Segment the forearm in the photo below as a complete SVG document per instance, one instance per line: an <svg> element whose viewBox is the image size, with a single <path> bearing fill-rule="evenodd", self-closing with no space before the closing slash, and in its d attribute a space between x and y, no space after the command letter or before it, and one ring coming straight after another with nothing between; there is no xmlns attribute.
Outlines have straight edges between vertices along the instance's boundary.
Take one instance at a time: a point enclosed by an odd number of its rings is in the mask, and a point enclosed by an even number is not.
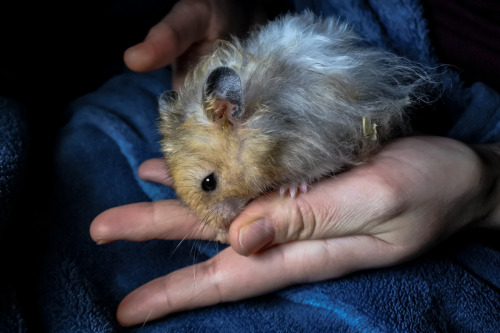
<svg viewBox="0 0 500 333"><path fill-rule="evenodd" d="M500 229L500 143L494 143L492 144L476 145L471 147L476 153L479 156L483 166L483 174L482 181L483 187L481 199L484 200L484 211L486 214L477 221L477 226L491 228Z"/></svg>

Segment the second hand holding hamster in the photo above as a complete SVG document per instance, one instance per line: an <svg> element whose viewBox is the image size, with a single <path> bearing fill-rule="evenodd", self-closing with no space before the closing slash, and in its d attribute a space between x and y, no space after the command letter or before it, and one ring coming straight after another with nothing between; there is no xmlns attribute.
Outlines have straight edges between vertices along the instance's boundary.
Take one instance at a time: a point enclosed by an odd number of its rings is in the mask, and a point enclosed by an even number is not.
<svg viewBox="0 0 500 333"><path fill-rule="evenodd" d="M432 77L420 66L386 51L367 46L348 26L332 18L318 19L308 12L298 15L286 15L254 31L247 40L232 39L231 43L220 41L212 53L204 58L188 75L179 92L166 92L160 99L160 132L163 137L161 143L167 166L178 196L203 222L224 233L234 218L240 213L249 201L266 192L279 188L282 195L288 192L293 197L300 191L304 192L313 181L363 162L380 149L381 143L408 132L405 111L426 99L426 91L434 85Z"/></svg>

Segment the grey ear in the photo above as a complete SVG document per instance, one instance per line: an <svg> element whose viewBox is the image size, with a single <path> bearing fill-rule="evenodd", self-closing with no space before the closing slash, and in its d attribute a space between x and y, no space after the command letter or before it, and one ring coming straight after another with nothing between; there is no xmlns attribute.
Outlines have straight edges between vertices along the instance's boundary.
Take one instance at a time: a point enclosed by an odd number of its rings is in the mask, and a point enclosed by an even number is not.
<svg viewBox="0 0 500 333"><path fill-rule="evenodd" d="M167 113L173 103L177 100L178 96L177 92L173 91L165 91L161 96L159 99L159 111L162 113Z"/></svg>
<svg viewBox="0 0 500 333"><path fill-rule="evenodd" d="M225 107L217 109L214 118L221 118L225 114L230 121L240 117L243 111L243 94L241 81L239 75L233 68L222 66L213 70L207 78L203 90L203 101L206 102L212 99L219 101L219 104Z"/></svg>

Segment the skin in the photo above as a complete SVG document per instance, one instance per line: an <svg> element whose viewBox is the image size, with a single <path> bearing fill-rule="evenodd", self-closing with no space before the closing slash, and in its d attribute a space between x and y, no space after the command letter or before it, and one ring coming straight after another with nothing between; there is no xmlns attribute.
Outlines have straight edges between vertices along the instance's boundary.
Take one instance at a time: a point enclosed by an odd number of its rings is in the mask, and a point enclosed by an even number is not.
<svg viewBox="0 0 500 333"><path fill-rule="evenodd" d="M177 89L183 81L188 69L202 56L209 52L216 39L223 39L230 34L243 35L251 24L266 21L266 9L254 4L242 4L229 0L181 0L175 4L171 11L156 25L150 29L144 41L127 49L124 53L124 62L132 70L139 72L146 72L158 69L172 63L174 72L173 81L173 89Z"/></svg>
<svg viewBox="0 0 500 333"><path fill-rule="evenodd" d="M142 286L125 297L117 311L117 320L124 326L134 325L179 311L261 295L293 284L336 278L358 270L389 266L411 259L457 231L469 227L486 227L499 228L500 212L498 188L491 191L493 183L498 187L500 159L498 146L481 146L491 159L485 160L472 149L454 140L436 137L412 137L397 141L389 145L369 163L313 185L310 191L300 194L296 199L282 198L276 193L255 200L233 222L229 231L230 246L207 261L181 269ZM91 227L92 238L100 244L117 240L182 239L187 235L196 239L215 240L218 234L208 227L200 228L199 222L175 200L133 204L105 211L95 219ZM139 172L143 179L162 183L168 186L170 182L160 160L149 160L142 165ZM484 217L480 223L471 221L478 217Z"/></svg>
<svg viewBox="0 0 500 333"><path fill-rule="evenodd" d="M230 301L235 301L271 292L293 284L337 278L359 270L394 265L418 256L439 242L464 228L481 227L500 229L500 144L471 147L454 140L438 137L411 137L398 140L388 145L368 163L314 184L310 190L293 199L280 197L276 192L254 200L233 222L228 233L230 246L207 261L181 269L143 285L125 297L117 309L117 320L124 327L159 318L174 312ZM161 67L177 58L177 64L184 61L187 53L201 54L216 36L230 27L217 13L217 1L182 0L157 26L153 27L144 42L128 50L123 57L132 70L146 71ZM91 237L99 244L120 240L143 241L151 239L184 239L187 235L192 239L215 240L218 236L216 231L204 226L174 199L156 202L138 203L110 209L96 217L90 228ZM169 186L171 182L161 160L144 161L139 170L140 178ZM173 82L181 82L184 73L178 65ZM183 17L182 10L199 6L199 11Z"/></svg>

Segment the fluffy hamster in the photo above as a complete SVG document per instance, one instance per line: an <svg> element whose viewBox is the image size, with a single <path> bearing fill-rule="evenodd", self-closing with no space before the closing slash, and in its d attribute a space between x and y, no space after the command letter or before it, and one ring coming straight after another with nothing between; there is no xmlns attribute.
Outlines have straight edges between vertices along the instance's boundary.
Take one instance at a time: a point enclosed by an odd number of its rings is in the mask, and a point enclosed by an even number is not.
<svg viewBox="0 0 500 333"><path fill-rule="evenodd" d="M380 144L394 136L404 134L407 129L404 115L406 110L426 97L423 92L432 81L430 76L419 66L389 52L369 47L346 25L333 18L320 19L308 12L298 15L286 15L253 31L247 40L234 39L230 42L219 41L212 53L204 58L188 75L184 85L178 92L166 92L160 99L160 119L159 128L163 153L178 196L204 222L217 229L226 230L232 220L250 200L267 191L280 188L282 193L289 191L292 196L299 190L304 192L314 180L363 162L379 148Z"/></svg>

